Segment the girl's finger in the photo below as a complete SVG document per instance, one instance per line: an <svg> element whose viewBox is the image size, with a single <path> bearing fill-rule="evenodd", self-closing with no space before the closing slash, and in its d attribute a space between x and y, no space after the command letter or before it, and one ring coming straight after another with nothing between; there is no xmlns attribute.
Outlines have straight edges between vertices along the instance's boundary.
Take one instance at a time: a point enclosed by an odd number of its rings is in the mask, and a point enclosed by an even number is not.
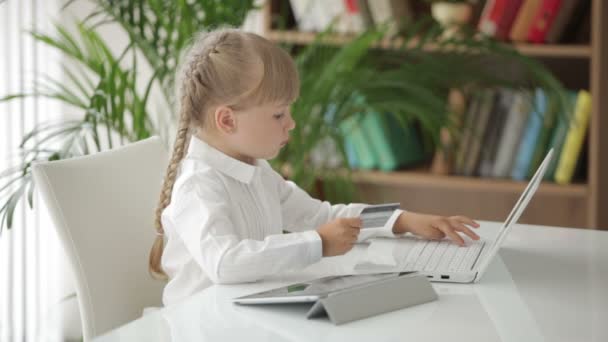
<svg viewBox="0 0 608 342"><path fill-rule="evenodd" d="M470 238L474 240L478 240L479 238L479 236L478 235L463 224L461 223L454 223L453 226L454 229L463 233L470 237Z"/></svg>
<svg viewBox="0 0 608 342"><path fill-rule="evenodd" d="M441 230L443 232L452 240L461 246L465 246L465 242L461 236L455 232L453 228L446 222L442 222L444 223L439 224L437 228Z"/></svg>
<svg viewBox="0 0 608 342"><path fill-rule="evenodd" d="M420 236L427 239L436 240L442 239L445 237L445 233L439 229L435 227L431 227L434 229L430 230L426 230L417 234Z"/></svg>
<svg viewBox="0 0 608 342"><path fill-rule="evenodd" d="M455 217L451 217L461 223L466 224L473 227L474 228L479 228L480 224L475 221L467 217L463 216L453 216Z"/></svg>

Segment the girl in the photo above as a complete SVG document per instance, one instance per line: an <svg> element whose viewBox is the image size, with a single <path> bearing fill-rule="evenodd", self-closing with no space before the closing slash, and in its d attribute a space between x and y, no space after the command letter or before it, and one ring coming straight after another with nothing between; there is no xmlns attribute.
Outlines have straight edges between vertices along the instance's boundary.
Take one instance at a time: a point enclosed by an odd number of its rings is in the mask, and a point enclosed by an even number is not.
<svg viewBox="0 0 608 342"><path fill-rule="evenodd" d="M266 160L276 156L289 139L289 131L296 127L288 108L299 94L299 79L294 62L286 52L258 35L233 29L224 29L202 34L196 39L182 63L178 76L180 116L174 149L166 174L156 215L157 236L150 255L150 270L153 275L169 279L163 294L164 305L171 304L212 284L254 281L268 275L301 268L317 262L324 256L333 256L347 253L360 238L361 221L358 217L365 204L334 205L311 198L292 182L286 181L270 167ZM460 216L446 218L396 210L384 229L365 230L365 238L376 236L393 236L410 232L425 238L438 239L447 236L459 244L465 244L458 231L475 240L479 237L465 225L477 227L477 223L468 218ZM282 234L283 229L293 233Z"/></svg>

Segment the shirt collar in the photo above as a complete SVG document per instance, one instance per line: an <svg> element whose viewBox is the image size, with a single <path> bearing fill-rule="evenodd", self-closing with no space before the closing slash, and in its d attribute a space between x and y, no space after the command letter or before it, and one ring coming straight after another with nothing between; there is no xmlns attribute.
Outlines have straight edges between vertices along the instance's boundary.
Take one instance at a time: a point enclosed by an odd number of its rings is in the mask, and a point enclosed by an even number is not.
<svg viewBox="0 0 608 342"><path fill-rule="evenodd" d="M241 182L249 184L252 180L258 166L248 164L229 156L209 145L207 143L193 135L191 138L186 157L194 158L200 160L201 160L213 168ZM258 164L257 159L255 164Z"/></svg>

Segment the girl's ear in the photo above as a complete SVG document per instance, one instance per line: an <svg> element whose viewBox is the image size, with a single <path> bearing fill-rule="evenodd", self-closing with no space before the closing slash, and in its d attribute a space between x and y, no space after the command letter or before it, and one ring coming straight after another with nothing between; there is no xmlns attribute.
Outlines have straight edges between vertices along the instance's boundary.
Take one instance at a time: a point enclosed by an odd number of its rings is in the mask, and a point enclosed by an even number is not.
<svg viewBox="0 0 608 342"><path fill-rule="evenodd" d="M216 127L222 132L227 134L231 134L236 132L236 119L234 111L230 107L226 106L218 106L215 111L214 115L214 119Z"/></svg>

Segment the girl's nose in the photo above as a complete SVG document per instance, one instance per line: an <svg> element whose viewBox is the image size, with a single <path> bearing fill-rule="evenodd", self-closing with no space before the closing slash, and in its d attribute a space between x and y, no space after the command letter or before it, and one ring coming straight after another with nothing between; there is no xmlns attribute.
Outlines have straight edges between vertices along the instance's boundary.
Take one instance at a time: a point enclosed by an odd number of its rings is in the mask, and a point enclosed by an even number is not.
<svg viewBox="0 0 608 342"><path fill-rule="evenodd" d="M287 130L289 131L293 130L296 126L296 124L291 115L291 113L289 113L287 123Z"/></svg>

